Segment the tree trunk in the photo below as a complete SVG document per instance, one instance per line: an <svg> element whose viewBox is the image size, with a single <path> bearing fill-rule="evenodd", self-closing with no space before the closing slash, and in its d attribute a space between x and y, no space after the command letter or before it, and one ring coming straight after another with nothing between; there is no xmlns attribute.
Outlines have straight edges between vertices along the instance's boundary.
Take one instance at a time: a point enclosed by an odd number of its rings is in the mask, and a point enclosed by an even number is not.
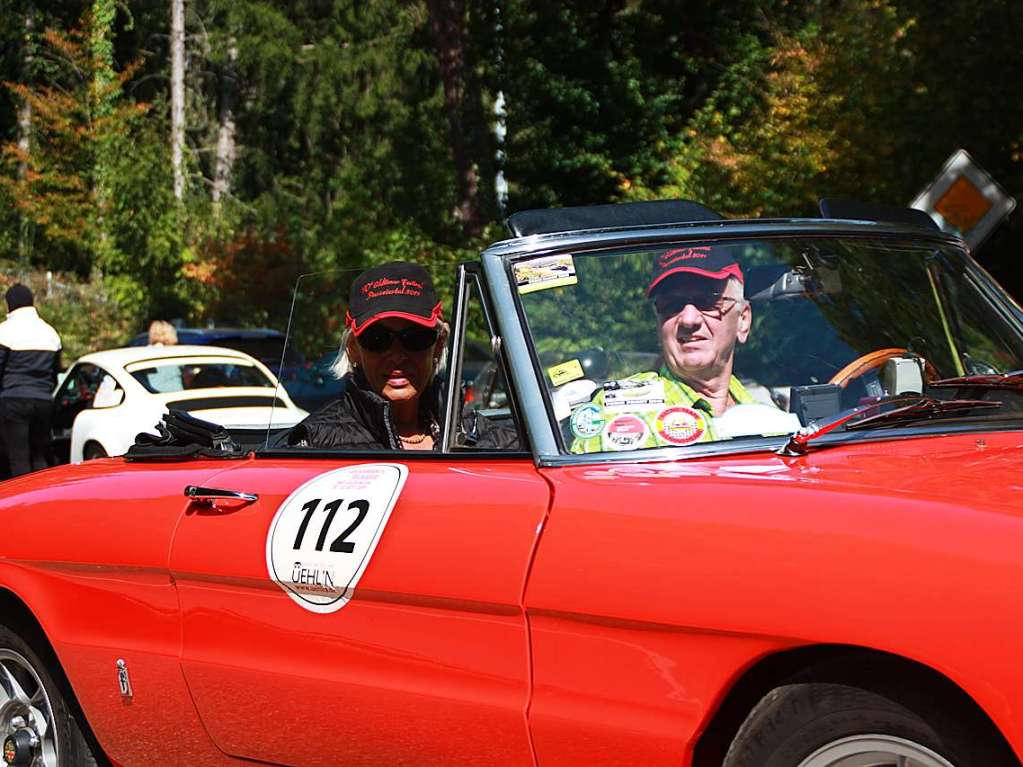
<svg viewBox="0 0 1023 767"><path fill-rule="evenodd" d="M221 79L221 89L219 115L219 128L216 155L216 161L212 195L215 213L219 216L221 198L230 193L234 160L236 155L236 142L235 107L238 93L236 64L238 55L237 40L232 35L228 42L226 66Z"/></svg>
<svg viewBox="0 0 1023 767"><path fill-rule="evenodd" d="M184 87L185 67L184 47L185 43L184 0L171 0L171 121L171 140L174 194L177 199L182 199L185 185L183 161L185 137Z"/></svg>
<svg viewBox="0 0 1023 767"><path fill-rule="evenodd" d="M35 65L34 57L35 39L35 10L33 2L28 2L25 9L22 51L22 69L21 80L24 85L31 87L34 79ZM27 98L22 100L18 108L18 147L21 158L18 165L18 178L24 179L28 170L28 156L31 150L32 142L33 114L31 102ZM31 223L26 216L22 215L19 218L18 253L22 262L28 261L30 255Z"/></svg>
<svg viewBox="0 0 1023 767"><path fill-rule="evenodd" d="M35 19L35 10L32 3L28 3L25 12L23 31L22 82L27 86L31 86L34 75ZM18 109L18 149L27 155L31 147L32 119L32 105L28 99L24 99ZM26 163L23 159L19 164L19 177L24 177L27 168Z"/></svg>
<svg viewBox="0 0 1023 767"><path fill-rule="evenodd" d="M455 213L456 219L460 221L466 234L472 236L480 233L483 223L479 203L479 181L477 169L470 155L466 138L466 73L465 69L466 13L464 0L428 0L433 37L443 84L445 108L447 114L449 138L455 166L458 197Z"/></svg>

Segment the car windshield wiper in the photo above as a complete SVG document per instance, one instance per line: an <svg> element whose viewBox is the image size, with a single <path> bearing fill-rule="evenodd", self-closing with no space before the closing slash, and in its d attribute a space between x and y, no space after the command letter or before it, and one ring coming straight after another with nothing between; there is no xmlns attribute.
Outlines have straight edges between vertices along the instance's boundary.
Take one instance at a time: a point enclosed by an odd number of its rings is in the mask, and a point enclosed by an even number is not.
<svg viewBox="0 0 1023 767"><path fill-rule="evenodd" d="M791 435L787 443L779 450L779 454L792 456L805 455L810 442L842 426L848 431L868 429L936 419L952 414L958 414L979 409L994 409L1002 407L1003 402L995 401L963 399L941 400L925 396L916 395L908 397L899 397L861 406L841 413L833 419L822 424L814 422ZM880 410L902 402L907 403L889 410ZM873 411L880 411L873 415L866 415Z"/></svg>
<svg viewBox="0 0 1023 767"><path fill-rule="evenodd" d="M1014 389L1023 390L1023 371L1014 371L1002 374L987 374L956 377L933 381L928 384L928 388L980 388L1003 389Z"/></svg>

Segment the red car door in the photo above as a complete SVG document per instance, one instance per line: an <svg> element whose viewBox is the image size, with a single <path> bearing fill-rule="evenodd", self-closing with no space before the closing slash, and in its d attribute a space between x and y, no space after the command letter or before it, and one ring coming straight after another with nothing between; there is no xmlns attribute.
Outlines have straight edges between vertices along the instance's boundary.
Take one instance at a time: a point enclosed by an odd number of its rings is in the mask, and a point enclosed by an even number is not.
<svg viewBox="0 0 1023 767"><path fill-rule="evenodd" d="M529 686L528 636L522 605L523 586L550 490L529 459L455 455L407 455L391 453L372 459L257 458L216 477L216 488L255 493L259 500L192 505L181 521L172 546L171 565L183 611L183 671L204 724L216 744L229 755L288 765L529 765L533 763L525 717Z"/></svg>

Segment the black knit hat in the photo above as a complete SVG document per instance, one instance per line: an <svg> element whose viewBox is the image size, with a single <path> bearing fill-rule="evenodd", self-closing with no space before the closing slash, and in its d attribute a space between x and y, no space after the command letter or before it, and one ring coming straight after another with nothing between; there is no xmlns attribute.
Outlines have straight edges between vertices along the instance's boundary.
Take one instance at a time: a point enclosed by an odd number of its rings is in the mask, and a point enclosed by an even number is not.
<svg viewBox="0 0 1023 767"><path fill-rule="evenodd" d="M358 276L351 288L346 323L357 336L375 321L388 317L398 317L429 327L434 327L442 318L442 307L435 293L430 276L424 267L410 262L394 261L369 269Z"/></svg>
<svg viewBox="0 0 1023 767"><path fill-rule="evenodd" d="M13 311L17 309L33 305L33 296L31 290L23 284L17 283L9 288L5 295L8 311Z"/></svg>

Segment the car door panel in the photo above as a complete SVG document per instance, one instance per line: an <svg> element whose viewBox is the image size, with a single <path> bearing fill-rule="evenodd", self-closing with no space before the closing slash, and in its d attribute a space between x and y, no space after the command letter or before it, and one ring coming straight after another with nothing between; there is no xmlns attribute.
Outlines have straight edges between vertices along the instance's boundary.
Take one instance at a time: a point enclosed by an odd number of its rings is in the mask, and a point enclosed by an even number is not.
<svg viewBox="0 0 1023 767"><path fill-rule="evenodd" d="M625 764L666 767L688 764L696 736L728 687L755 659L802 644L798 639L741 630L722 622L741 587L730 590L717 570L741 571L741 559L721 558L713 543L730 540L717 521L726 516L716 505L721 486L697 485L681 469L659 477L655 468L629 466L627 470L582 466L544 470L556 496L531 573L525 600L530 623L534 689L530 709L530 725L539 764L607 766ZM607 578L606 588L594 588L593 578Z"/></svg>
<svg viewBox="0 0 1023 767"><path fill-rule="evenodd" d="M259 494L259 501L224 513L187 513L172 548L172 567L183 607L183 670L208 732L227 754L291 765L384 764L533 764L524 714L528 695L528 643L520 599L538 525L547 507L549 490L528 459L500 460L423 456L404 461L409 474L371 559L347 604L327 615L304 609L268 577L266 538L278 507L295 489L315 476L358 462L338 460L259 459L218 478L219 486ZM389 453L380 462L397 463Z"/></svg>

